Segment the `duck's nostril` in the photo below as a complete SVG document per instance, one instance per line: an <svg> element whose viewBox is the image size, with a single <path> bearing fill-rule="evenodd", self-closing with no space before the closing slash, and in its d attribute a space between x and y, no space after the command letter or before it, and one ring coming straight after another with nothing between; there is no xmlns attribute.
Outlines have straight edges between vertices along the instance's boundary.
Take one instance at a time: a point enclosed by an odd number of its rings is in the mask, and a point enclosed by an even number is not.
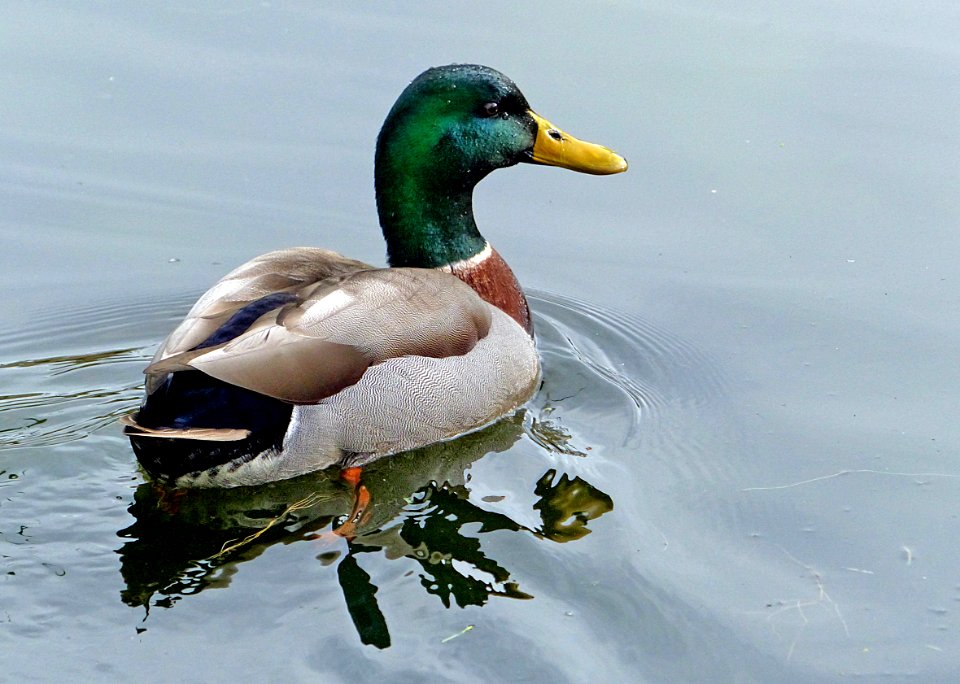
<svg viewBox="0 0 960 684"><path fill-rule="evenodd" d="M549 129L547 132L548 135L555 140L559 141L563 141L563 135L559 130L555 129Z"/></svg>

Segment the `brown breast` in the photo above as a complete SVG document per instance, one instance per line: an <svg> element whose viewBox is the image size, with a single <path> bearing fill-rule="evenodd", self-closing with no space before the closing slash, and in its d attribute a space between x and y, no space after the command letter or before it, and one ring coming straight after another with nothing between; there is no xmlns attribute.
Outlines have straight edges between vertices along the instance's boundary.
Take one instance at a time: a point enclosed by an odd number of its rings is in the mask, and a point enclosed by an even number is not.
<svg viewBox="0 0 960 684"><path fill-rule="evenodd" d="M491 247L488 256L478 261L470 260L451 265L441 270L447 270L468 284L486 301L504 311L521 325L532 338L533 327L528 304L518 280L508 265L495 249Z"/></svg>

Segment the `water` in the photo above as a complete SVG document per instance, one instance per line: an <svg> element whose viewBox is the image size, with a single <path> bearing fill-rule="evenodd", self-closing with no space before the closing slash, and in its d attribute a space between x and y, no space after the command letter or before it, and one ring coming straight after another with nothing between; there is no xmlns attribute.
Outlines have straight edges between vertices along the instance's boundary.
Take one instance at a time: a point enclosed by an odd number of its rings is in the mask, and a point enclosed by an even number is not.
<svg viewBox="0 0 960 684"><path fill-rule="evenodd" d="M960 174L958 12L949 5L807 4L795 10L748 4L732 11L703 2L582 5L561 2L542 8L493 3L470 9L439 4L354 10L259 2L174 8L14 6L5 10L0 135L0 290L5 294L0 327L0 650L4 673L13 680L328 679L332 681L722 681L951 680L959 667L956 607L957 467L960 316L956 296ZM347 489L324 473L256 490L169 494L146 483L115 420L138 404L144 362L200 291L238 263L279 246L321 245L373 263L383 261L371 190L373 141L383 116L405 83L427 66L454 61L484 62L512 76L540 113L575 135L611 146L631 160L630 172L603 180L531 166L496 173L477 190L477 222L530 289L545 370L543 388L522 414L466 439L381 462L369 472L372 510L350 539L331 534L351 508Z"/></svg>

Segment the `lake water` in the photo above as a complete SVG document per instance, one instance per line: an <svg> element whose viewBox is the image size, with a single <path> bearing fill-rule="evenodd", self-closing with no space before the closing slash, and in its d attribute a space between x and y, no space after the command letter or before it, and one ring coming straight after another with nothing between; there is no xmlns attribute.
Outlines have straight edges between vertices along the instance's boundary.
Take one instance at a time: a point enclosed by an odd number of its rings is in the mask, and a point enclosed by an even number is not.
<svg viewBox="0 0 960 684"><path fill-rule="evenodd" d="M955 681L960 665L958 550L960 531L960 258L960 11L951 3L808 2L787 8L688 1L584 4L562 1L544 5L491 2L471 7L434 2L349 9L283 2L167 4L7 4L0 30L0 293L0 667L9 680L705 682ZM138 405L146 359L199 293L227 271L254 255L283 246L318 244L376 264L384 260L372 193L373 144L383 117L405 84L427 66L460 61L486 63L512 76L538 112L576 136L611 146L631 161L629 173L605 179L528 166L495 173L477 189L477 223L529 289L544 363L544 386L523 413L473 436L377 463L364 475L375 504L350 541L330 533L351 506L346 486L324 473L268 487L221 492L165 492L146 482L116 420Z"/></svg>

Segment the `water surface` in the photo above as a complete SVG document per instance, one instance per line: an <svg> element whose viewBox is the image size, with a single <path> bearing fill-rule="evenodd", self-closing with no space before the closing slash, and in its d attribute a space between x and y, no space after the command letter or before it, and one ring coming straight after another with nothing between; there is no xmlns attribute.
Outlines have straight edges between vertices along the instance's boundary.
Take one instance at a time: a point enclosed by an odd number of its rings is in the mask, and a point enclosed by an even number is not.
<svg viewBox="0 0 960 684"><path fill-rule="evenodd" d="M20 5L5 12L0 137L0 290L5 294L0 327L0 643L4 672L14 679L236 680L250 677L347 681L836 681L848 678L948 682L960 666L957 630L958 400L960 167L958 13L952 6L819 2L782 10L751 3L733 11L705 2L529 6L492 2L471 9L440 4L335 10L292 3L227 3L190 7ZM349 491L325 473L266 488L170 496L146 482L115 420L138 404L144 361L199 293L237 263L279 246L321 245L379 264L383 253L372 196L372 148L381 120L404 85L427 66L456 61L484 62L513 77L539 112L575 135L612 146L632 162L629 174L601 179L527 166L496 173L477 190L477 222L530 289L545 369L543 388L522 414L468 438L380 463L370 474L374 511L350 539L331 534L349 510Z"/></svg>

